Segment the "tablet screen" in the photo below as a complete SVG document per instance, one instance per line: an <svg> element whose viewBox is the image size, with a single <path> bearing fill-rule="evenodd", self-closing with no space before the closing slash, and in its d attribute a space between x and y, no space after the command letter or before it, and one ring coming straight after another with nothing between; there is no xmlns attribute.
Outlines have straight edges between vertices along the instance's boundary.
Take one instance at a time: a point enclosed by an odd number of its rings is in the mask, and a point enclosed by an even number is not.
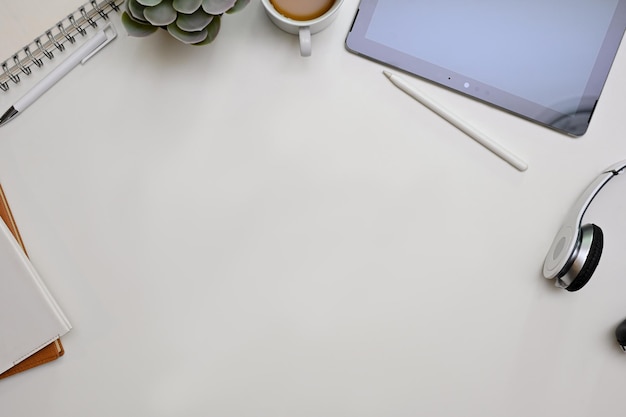
<svg viewBox="0 0 626 417"><path fill-rule="evenodd" d="M626 0L478 0L362 0L353 26L345 43L349 50L402 69L566 133L579 136L585 133L626 26Z"/></svg>

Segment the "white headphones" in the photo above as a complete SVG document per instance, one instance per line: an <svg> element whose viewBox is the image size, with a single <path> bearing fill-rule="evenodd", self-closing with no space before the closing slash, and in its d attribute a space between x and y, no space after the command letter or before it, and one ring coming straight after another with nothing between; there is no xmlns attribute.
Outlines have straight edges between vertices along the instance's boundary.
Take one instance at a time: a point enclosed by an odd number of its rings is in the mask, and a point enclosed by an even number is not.
<svg viewBox="0 0 626 417"><path fill-rule="evenodd" d="M626 167L626 160L617 163L607 168L588 186L575 203L557 234L547 255L544 262L543 273L547 279L556 279L555 285L569 291L576 291L583 287L589 280L594 272L600 260L603 247L603 232L596 224L581 225L583 216L593 199L608 181L621 173ZM626 352L626 320L617 327L616 337L622 349Z"/></svg>

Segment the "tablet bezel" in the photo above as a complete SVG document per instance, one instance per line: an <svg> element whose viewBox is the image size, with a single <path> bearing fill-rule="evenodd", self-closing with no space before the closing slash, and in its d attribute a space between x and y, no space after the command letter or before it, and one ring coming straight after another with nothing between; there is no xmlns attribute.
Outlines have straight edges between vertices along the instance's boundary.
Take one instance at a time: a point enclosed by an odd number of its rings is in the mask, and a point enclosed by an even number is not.
<svg viewBox="0 0 626 417"><path fill-rule="evenodd" d="M581 136L585 134L589 126L596 105L606 81L626 28L626 0L619 1L581 100L570 113L562 113L526 99L486 84L475 79L428 62L369 39L366 36L370 23L373 17L379 0L361 0L345 42L348 51L404 71L440 85L563 133L573 136ZM466 88L469 84L473 88Z"/></svg>

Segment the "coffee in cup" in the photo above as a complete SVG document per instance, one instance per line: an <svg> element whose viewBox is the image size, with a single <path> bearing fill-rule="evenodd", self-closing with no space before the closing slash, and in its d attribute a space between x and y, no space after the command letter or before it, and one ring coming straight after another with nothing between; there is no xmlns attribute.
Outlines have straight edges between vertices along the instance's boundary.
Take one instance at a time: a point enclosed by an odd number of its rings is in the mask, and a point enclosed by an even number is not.
<svg viewBox="0 0 626 417"><path fill-rule="evenodd" d="M261 0L267 14L272 22L281 29L289 33L299 35L300 51L302 56L311 56L311 35L325 29L334 19L343 0Z"/></svg>
<svg viewBox="0 0 626 417"><path fill-rule="evenodd" d="M329 10L335 2L334 0L270 0L270 2L279 13L286 17L296 20L302 21L311 20L321 16Z"/></svg>

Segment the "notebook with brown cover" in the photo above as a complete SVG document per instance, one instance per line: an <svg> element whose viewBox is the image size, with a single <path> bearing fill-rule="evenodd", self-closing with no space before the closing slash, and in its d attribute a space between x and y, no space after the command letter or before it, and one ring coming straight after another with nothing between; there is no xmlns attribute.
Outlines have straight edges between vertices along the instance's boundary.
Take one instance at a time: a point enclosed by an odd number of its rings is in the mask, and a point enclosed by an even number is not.
<svg viewBox="0 0 626 417"><path fill-rule="evenodd" d="M60 339L57 339L43 348L6 371L0 374L0 379L5 378L9 376L57 359L65 353ZM0 217L5 223L24 251L27 255L26 249L21 238L19 231L13 217L5 195L0 184Z"/></svg>

